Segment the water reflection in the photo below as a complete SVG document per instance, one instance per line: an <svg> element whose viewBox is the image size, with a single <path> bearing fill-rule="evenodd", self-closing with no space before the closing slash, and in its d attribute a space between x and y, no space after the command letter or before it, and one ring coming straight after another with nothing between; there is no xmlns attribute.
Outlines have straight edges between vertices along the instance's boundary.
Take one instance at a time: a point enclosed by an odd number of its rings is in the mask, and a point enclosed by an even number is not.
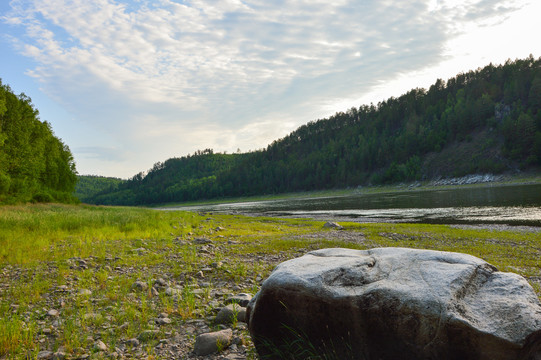
<svg viewBox="0 0 541 360"><path fill-rule="evenodd" d="M508 185L444 190L406 191L389 193L355 194L344 196L263 201L227 204L179 207L186 210L197 211L295 217L330 219L345 219L364 222L371 221L414 222L451 224L458 223L497 223L515 225L541 226L541 185Z"/></svg>

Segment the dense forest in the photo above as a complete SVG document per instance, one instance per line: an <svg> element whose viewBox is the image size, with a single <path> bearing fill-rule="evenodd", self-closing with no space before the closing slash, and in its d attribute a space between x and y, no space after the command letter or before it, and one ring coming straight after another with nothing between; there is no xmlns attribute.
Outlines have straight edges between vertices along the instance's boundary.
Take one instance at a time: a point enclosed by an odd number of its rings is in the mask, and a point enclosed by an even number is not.
<svg viewBox="0 0 541 360"><path fill-rule="evenodd" d="M111 191L117 188L119 184L125 181L119 178L98 176L99 175L79 175L74 194L80 201L85 202L90 199L98 193L107 191Z"/></svg>
<svg viewBox="0 0 541 360"><path fill-rule="evenodd" d="M19 95L15 95L9 86L3 84L0 79L0 204L9 204L25 202L74 202L78 200L72 194L77 180L77 176L73 157L68 146L55 136L49 123L40 121L38 110L34 108L30 98L23 93Z"/></svg>
<svg viewBox="0 0 541 360"><path fill-rule="evenodd" d="M541 59L530 58L508 62L502 65L491 65L458 75L446 81L439 79L428 89L416 88L397 98L392 97L377 104L364 105L303 125L285 137L275 141L265 149L242 154L217 154L208 149L185 157L171 159L157 164L145 174L141 173L126 181L100 192L87 200L94 203L134 205L185 201L190 200L277 193L412 181L440 176L449 177L477 173L498 173L538 167L541 163Z"/></svg>

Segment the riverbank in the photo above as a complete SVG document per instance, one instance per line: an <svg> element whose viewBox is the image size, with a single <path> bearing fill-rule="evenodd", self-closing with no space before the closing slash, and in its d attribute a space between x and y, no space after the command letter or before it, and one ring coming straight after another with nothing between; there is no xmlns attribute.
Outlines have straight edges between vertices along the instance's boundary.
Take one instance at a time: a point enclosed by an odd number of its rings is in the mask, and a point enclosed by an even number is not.
<svg viewBox="0 0 541 360"><path fill-rule="evenodd" d="M234 345L220 353L200 358L192 352L196 335L224 327L213 323L214 318L229 296L241 293L256 294L261 283L277 264L315 249L337 247L361 249L392 246L463 252L482 258L504 271L511 271L526 277L541 298L541 234L528 231L507 231L465 228L438 225L374 223L370 224L342 223L343 230L324 228L324 221L194 213L179 211L166 212L134 208L52 205L0 206L0 359L37 358L62 354L64 359L140 358L170 359L257 359L244 323L238 322L228 325L234 333Z"/></svg>
<svg viewBox="0 0 541 360"><path fill-rule="evenodd" d="M442 190L450 190L460 188L471 188L491 186L505 186L520 185L541 184L541 172L529 172L527 173L495 175L491 174L483 174L469 175L457 178L440 178L424 181L417 181L406 183L387 185L381 185L361 186L354 188L320 190L278 194L271 194L252 196L228 198L194 201L179 203L168 203L152 206L150 207L160 209L165 208L169 209L205 205L210 205L266 201L296 199L305 199L353 195L385 193L397 193L415 191Z"/></svg>

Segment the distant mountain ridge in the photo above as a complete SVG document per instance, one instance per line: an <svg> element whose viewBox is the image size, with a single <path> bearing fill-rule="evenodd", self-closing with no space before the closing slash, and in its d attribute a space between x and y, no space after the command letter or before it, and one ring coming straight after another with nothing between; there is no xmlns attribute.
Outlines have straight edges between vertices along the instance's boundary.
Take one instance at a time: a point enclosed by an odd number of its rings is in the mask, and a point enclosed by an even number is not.
<svg viewBox="0 0 541 360"><path fill-rule="evenodd" d="M193 200L349 187L367 184L393 183L440 177L456 177L478 173L500 173L513 170L537 168L541 163L541 59L528 58L512 61L496 66L491 64L483 68L460 74L446 81L439 79L427 90L416 88L397 98L392 97L377 104L364 105L303 125L285 137L275 141L263 150L240 154L227 154L215 153L209 149L179 158L173 158L157 164L145 174L139 173L132 178L88 197L86 201L98 204L138 205L179 202Z"/></svg>

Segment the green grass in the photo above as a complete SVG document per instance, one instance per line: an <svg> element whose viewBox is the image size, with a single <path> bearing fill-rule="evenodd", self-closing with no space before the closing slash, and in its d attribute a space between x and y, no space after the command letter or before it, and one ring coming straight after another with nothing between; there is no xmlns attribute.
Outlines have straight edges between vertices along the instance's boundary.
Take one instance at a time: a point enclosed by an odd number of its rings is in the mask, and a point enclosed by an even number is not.
<svg viewBox="0 0 541 360"><path fill-rule="evenodd" d="M91 353L95 340L100 339L110 348L147 330L155 328L153 321L160 313L167 312L173 324L158 327L161 333L174 333L187 319L205 319L214 313L213 292L225 288L230 291L253 293L258 290L260 279L264 279L278 263L316 249L328 247L346 247L360 249L395 246L465 252L482 258L504 271L516 272L529 280L537 294L541 297L541 233L457 229L444 225L372 224L345 223L343 232L325 230L321 221L245 217L230 215L203 215L179 211L170 212L136 208L54 205L0 206L0 358L15 359L34 356L41 350L62 348L71 358ZM149 290L135 291L130 288L138 280L151 285L160 277L179 287L181 296L177 298L160 293L156 295ZM193 243L194 238L209 238L213 242L204 253L201 246ZM54 320L45 314L50 309L60 310L60 322L53 326ZM158 340L150 340L143 345L151 356ZM91 295L78 294L81 289L91 290ZM336 235L345 233L350 235L345 239Z"/></svg>

